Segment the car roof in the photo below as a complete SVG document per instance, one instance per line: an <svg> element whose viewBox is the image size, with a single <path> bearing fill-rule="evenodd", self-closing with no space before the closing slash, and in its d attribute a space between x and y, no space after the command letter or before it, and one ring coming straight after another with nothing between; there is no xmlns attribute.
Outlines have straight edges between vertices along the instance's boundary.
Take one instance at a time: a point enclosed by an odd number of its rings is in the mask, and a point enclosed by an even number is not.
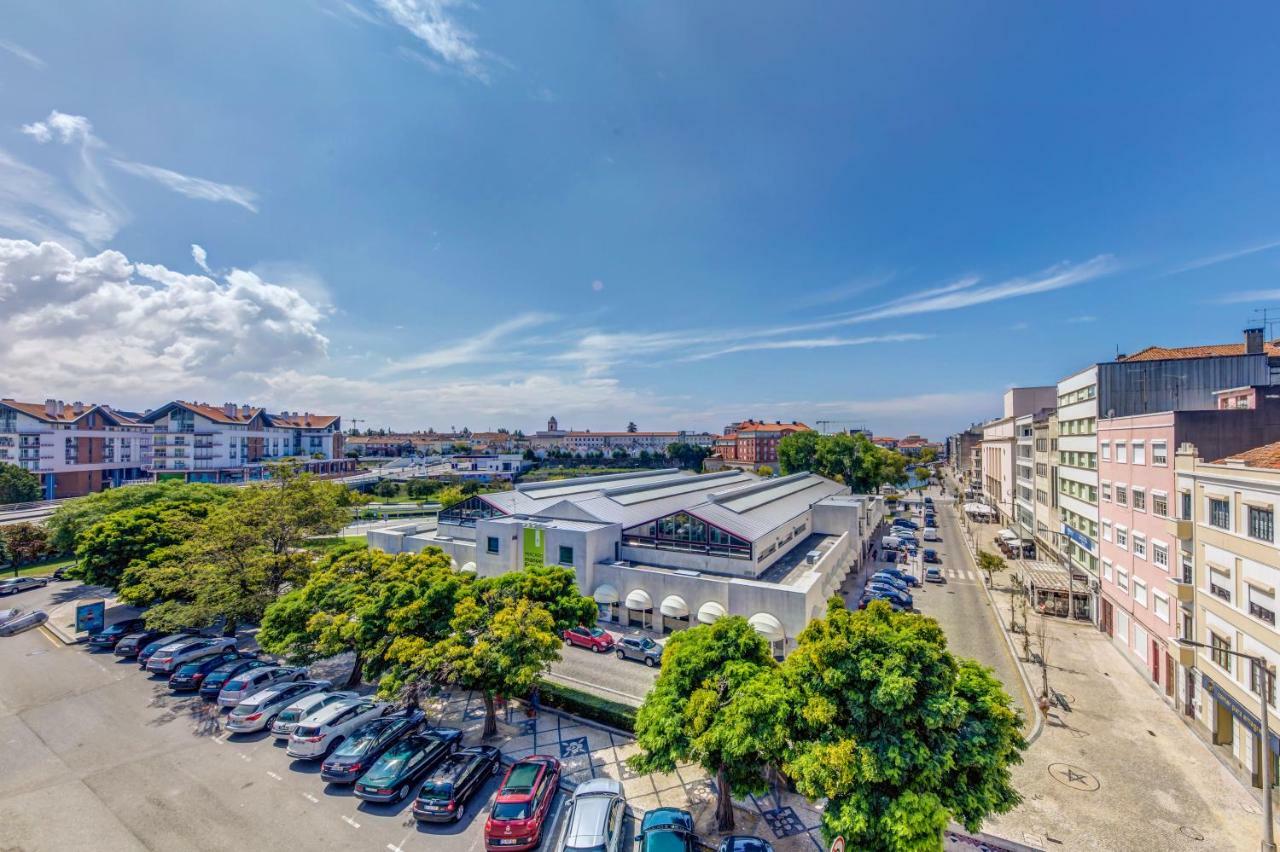
<svg viewBox="0 0 1280 852"><path fill-rule="evenodd" d="M620 782L609 778L598 778L580 784L573 795L573 813L566 831L566 845L577 847L597 846L602 842L610 808L615 801L622 797L623 789Z"/></svg>
<svg viewBox="0 0 1280 852"><path fill-rule="evenodd" d="M303 720L303 724L316 725L327 725L337 716L346 710L359 704L364 699L358 698L349 698L337 701L322 708L315 713Z"/></svg>
<svg viewBox="0 0 1280 852"><path fill-rule="evenodd" d="M499 796L505 800L515 800L530 797L537 782L544 772L549 771L550 763L545 760L525 758L515 763L509 771L503 785L499 791Z"/></svg>

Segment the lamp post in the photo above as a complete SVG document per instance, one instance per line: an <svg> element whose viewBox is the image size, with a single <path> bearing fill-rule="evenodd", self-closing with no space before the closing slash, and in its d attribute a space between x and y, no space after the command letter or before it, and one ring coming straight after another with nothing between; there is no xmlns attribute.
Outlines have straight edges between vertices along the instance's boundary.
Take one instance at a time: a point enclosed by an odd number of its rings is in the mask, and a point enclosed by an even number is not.
<svg viewBox="0 0 1280 852"><path fill-rule="evenodd" d="M1214 652L1250 660L1262 670L1260 728L1262 760L1261 775L1263 791L1263 815L1264 819L1263 836L1260 847L1261 852L1278 852L1274 838L1269 724L1268 709L1274 678L1265 657L1252 655L1179 637L1176 642L1183 647L1207 648Z"/></svg>

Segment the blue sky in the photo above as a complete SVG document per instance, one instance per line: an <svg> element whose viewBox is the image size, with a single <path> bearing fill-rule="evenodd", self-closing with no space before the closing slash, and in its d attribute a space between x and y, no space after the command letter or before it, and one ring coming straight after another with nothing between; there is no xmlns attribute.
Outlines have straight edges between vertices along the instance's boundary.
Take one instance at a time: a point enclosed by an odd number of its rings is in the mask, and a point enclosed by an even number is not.
<svg viewBox="0 0 1280 852"><path fill-rule="evenodd" d="M551 414L575 428L710 428L745 416L864 423L879 433L943 435L994 412L1005 386L1053 382L1087 363L1146 346L1236 341L1255 307L1280 308L1279 10L1271 3L1235 7L1073 4L456 3L428 0L111 4L14 0L0 26L0 396L76 398L144 408L178 397L324 411L391 427L538 427Z"/></svg>

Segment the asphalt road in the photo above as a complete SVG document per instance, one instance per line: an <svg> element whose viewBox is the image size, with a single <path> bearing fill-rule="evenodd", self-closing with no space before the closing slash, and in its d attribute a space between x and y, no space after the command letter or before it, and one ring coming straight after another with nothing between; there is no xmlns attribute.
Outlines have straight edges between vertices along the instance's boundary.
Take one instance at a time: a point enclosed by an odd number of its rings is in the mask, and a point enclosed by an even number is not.
<svg viewBox="0 0 1280 852"><path fill-rule="evenodd" d="M42 629L0 639L0 847L6 850L130 850L365 849L375 852L422 850L466 852L483 849L482 828L497 782L496 778L472 801L462 825L418 828L409 813L410 801L397 806L373 806L354 798L346 787L330 787L317 778L318 764L291 760L265 735L227 736L221 726L222 715L198 698L170 696L164 682L109 654L96 654L75 646L64 646ZM25 608L46 607L53 597L69 592L65 584L5 599Z"/></svg>
<svg viewBox="0 0 1280 852"><path fill-rule="evenodd" d="M636 660L620 660L613 654L597 654L582 648L565 645L561 653L561 660L551 665L551 679L616 702L639 706L655 682L659 671L657 667L649 668ZM617 625L607 625L616 638L625 634Z"/></svg>

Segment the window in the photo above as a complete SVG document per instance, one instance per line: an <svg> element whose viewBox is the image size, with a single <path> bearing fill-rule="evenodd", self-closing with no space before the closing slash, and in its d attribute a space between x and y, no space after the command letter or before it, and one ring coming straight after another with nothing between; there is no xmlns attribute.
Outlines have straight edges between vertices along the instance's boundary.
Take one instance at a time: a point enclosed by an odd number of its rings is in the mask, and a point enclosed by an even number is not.
<svg viewBox="0 0 1280 852"><path fill-rule="evenodd" d="M1103 558L1102 565L1103 578L1107 581L1114 581L1113 563L1109 560Z"/></svg>
<svg viewBox="0 0 1280 852"><path fill-rule="evenodd" d="M486 546L487 553L494 554L499 554L499 537L489 536L487 539L487 548Z"/></svg>
<svg viewBox="0 0 1280 852"><path fill-rule="evenodd" d="M1232 582L1230 574L1222 569L1211 565L1209 573L1209 591L1216 596L1228 602L1231 602L1231 594Z"/></svg>
<svg viewBox="0 0 1280 852"><path fill-rule="evenodd" d="M1151 464L1155 466L1167 466L1168 461L1167 452L1167 443L1164 441L1152 441L1151 448Z"/></svg>
<svg viewBox="0 0 1280 852"><path fill-rule="evenodd" d="M1101 483L1101 499L1109 502L1112 498L1111 491L1111 483L1106 481Z"/></svg>
<svg viewBox="0 0 1280 852"><path fill-rule="evenodd" d="M1167 571L1169 564L1169 554L1167 545L1159 543L1153 541L1151 546L1152 562L1161 568Z"/></svg>
<svg viewBox="0 0 1280 852"><path fill-rule="evenodd" d="M1152 492L1152 505L1151 510L1153 514L1162 517L1168 517L1168 511L1167 494L1163 492Z"/></svg>
<svg viewBox="0 0 1280 852"><path fill-rule="evenodd" d="M1144 535L1134 532L1132 538L1132 549L1135 556L1144 559L1146 558L1146 539Z"/></svg>
<svg viewBox="0 0 1280 852"><path fill-rule="evenodd" d="M1121 568L1116 568L1116 583L1119 588L1127 593L1129 589L1129 577L1128 572Z"/></svg>
<svg viewBox="0 0 1280 852"><path fill-rule="evenodd" d="M1103 520L1101 524L1102 530L1102 539L1106 541L1112 541L1112 522Z"/></svg>
<svg viewBox="0 0 1280 852"><path fill-rule="evenodd" d="M1132 463L1136 465L1145 465L1146 461L1145 442L1141 441L1135 441L1132 445Z"/></svg>
<svg viewBox="0 0 1280 852"><path fill-rule="evenodd" d="M574 551L572 547L562 545L558 547L559 555L559 564L567 566L572 566L574 561Z"/></svg>
<svg viewBox="0 0 1280 852"><path fill-rule="evenodd" d="M1275 626L1275 601L1274 592L1250 585L1248 586L1249 614Z"/></svg>
<svg viewBox="0 0 1280 852"><path fill-rule="evenodd" d="M1126 528L1118 525L1115 528L1115 542L1117 546L1127 550L1128 547L1128 534Z"/></svg>
<svg viewBox="0 0 1280 852"><path fill-rule="evenodd" d="M1209 521L1210 525L1223 529L1230 529L1230 508L1228 500L1222 499L1210 498L1209 503Z"/></svg>
<svg viewBox="0 0 1280 852"><path fill-rule="evenodd" d="M1168 596L1159 591L1153 591L1153 609L1156 617L1169 624L1170 615L1169 600Z"/></svg>
<svg viewBox="0 0 1280 852"><path fill-rule="evenodd" d="M1216 634L1211 632L1210 635L1211 657L1212 661L1227 672L1230 672L1231 668L1230 644L1229 640Z"/></svg>
<svg viewBox="0 0 1280 852"><path fill-rule="evenodd" d="M1145 581L1136 577L1133 580L1133 596L1136 603L1146 607L1148 602L1147 589L1147 585Z"/></svg>
<svg viewBox="0 0 1280 852"><path fill-rule="evenodd" d="M1248 506L1248 535L1253 538L1270 542L1274 540L1274 513L1272 507L1265 508L1253 506Z"/></svg>
<svg viewBox="0 0 1280 852"><path fill-rule="evenodd" d="M1101 442L1100 447L1100 451L1102 460L1109 461L1111 460L1111 446L1110 442Z"/></svg>
<svg viewBox="0 0 1280 852"><path fill-rule="evenodd" d="M1145 489L1135 487L1132 492L1132 506L1135 511L1146 511L1146 496Z"/></svg>
<svg viewBox="0 0 1280 852"><path fill-rule="evenodd" d="M1250 690L1256 695L1261 696L1264 679L1266 680L1268 689L1268 703L1274 706L1276 702L1275 683L1275 672L1274 667L1268 666L1265 672L1256 659L1250 659Z"/></svg>
<svg viewBox="0 0 1280 852"><path fill-rule="evenodd" d="M1128 505L1127 486L1120 484L1115 484L1115 502L1120 505Z"/></svg>
<svg viewBox="0 0 1280 852"><path fill-rule="evenodd" d="M1127 463L1127 445L1123 442L1116 442L1115 447L1115 461L1118 463Z"/></svg>
<svg viewBox="0 0 1280 852"><path fill-rule="evenodd" d="M1192 520L1192 496L1190 491L1180 492L1180 519L1185 520Z"/></svg>

